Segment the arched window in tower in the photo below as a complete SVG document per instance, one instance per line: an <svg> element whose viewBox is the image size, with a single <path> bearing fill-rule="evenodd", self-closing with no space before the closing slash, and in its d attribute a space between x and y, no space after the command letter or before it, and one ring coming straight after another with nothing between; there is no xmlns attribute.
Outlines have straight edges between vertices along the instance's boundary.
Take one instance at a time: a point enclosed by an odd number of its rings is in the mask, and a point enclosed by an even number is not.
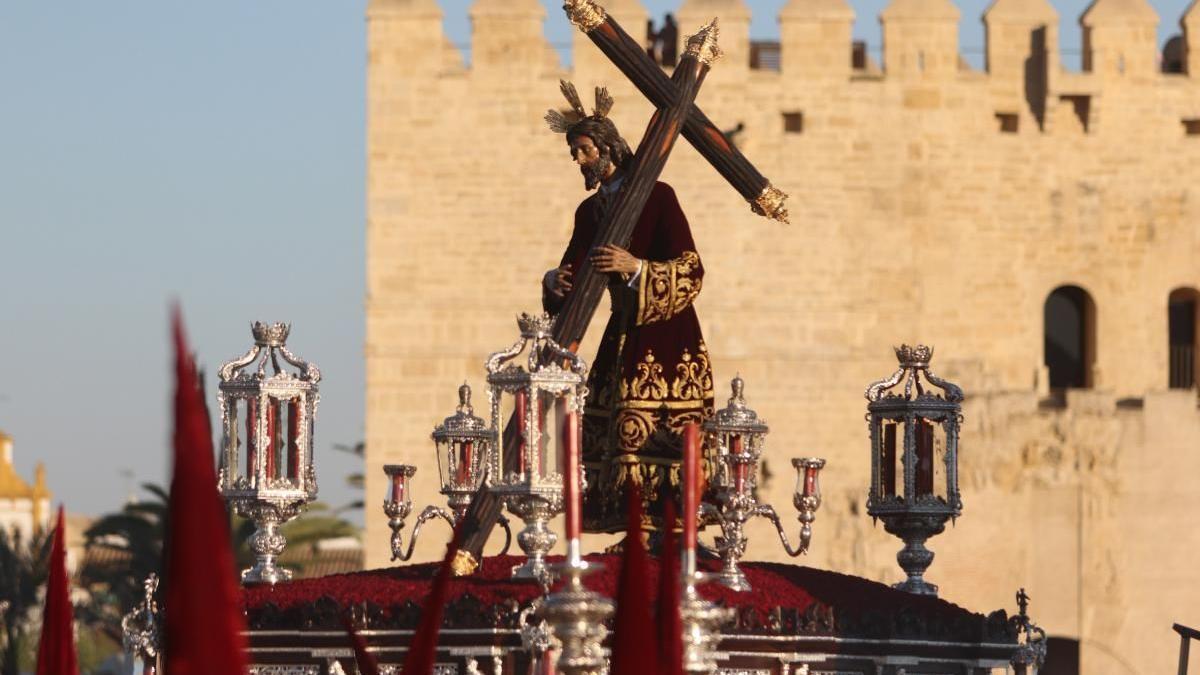
<svg viewBox="0 0 1200 675"><path fill-rule="evenodd" d="M1168 372L1169 387L1175 389L1190 389L1196 385L1198 378L1197 352L1200 351L1200 293L1197 289L1184 287L1173 290L1169 295L1168 304L1169 365Z"/></svg>
<svg viewBox="0 0 1200 675"><path fill-rule="evenodd" d="M1049 372L1049 385L1051 389L1086 388L1093 386L1093 369L1096 351L1095 336L1096 312L1094 303L1087 291L1077 286L1067 285L1055 289L1048 297L1044 306L1044 360Z"/></svg>

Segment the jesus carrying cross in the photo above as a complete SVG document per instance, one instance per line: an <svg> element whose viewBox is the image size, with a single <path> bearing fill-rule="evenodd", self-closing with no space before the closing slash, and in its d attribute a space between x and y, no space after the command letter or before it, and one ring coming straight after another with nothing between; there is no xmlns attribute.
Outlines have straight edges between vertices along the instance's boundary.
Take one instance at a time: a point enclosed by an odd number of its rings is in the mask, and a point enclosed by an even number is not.
<svg viewBox="0 0 1200 675"><path fill-rule="evenodd" d="M662 499L677 499L683 428L690 422L701 422L713 412L713 386L709 358L692 303L701 290L703 269L686 219L670 185L655 182L626 248L611 244L591 248L600 226L604 222L630 170L632 151L607 115L612 102L604 89L598 89L594 114L587 115L573 85L563 82L563 91L572 107L571 118L552 110L547 116L553 130L565 134L573 160L578 163L588 190L596 190L575 211L573 233L558 267L544 275L544 309L556 314L573 293L572 275L588 258L593 270L606 275L612 311L588 379L589 394L583 422L583 459L589 483L584 502L584 528L598 533L625 530L624 494L631 484L639 485L647 527L661 526Z"/></svg>

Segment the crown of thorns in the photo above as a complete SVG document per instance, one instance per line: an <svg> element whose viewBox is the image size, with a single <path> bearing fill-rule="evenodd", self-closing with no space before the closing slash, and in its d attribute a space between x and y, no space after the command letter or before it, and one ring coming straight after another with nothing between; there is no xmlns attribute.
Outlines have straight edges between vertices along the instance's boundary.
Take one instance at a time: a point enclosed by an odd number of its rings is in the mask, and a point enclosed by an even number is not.
<svg viewBox="0 0 1200 675"><path fill-rule="evenodd" d="M571 111L566 114L560 111L553 109L548 110L544 118L553 132L563 134L568 133L573 126L590 117L596 120L605 120L613 105L613 99L605 87L595 87L595 106L591 117L587 114L574 85L570 82L560 79L560 88L571 107Z"/></svg>

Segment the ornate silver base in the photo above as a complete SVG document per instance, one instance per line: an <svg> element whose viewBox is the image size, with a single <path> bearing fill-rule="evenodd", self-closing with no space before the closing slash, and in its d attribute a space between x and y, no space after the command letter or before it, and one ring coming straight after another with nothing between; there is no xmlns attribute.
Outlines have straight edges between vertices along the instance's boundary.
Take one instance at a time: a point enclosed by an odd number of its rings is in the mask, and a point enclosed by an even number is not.
<svg viewBox="0 0 1200 675"><path fill-rule="evenodd" d="M685 591L680 610L683 630L683 671L689 673L712 673L716 671L717 665L716 657L718 644L721 638L720 627L734 617L734 609L721 607L700 598L693 587L688 587Z"/></svg>
<svg viewBox="0 0 1200 675"><path fill-rule="evenodd" d="M583 576L599 568L584 561L575 561L552 566L552 570L567 578L567 583L561 591L546 597L538 613L550 627L561 648L557 664L558 671L567 675L602 675L607 669L607 658L602 644L607 634L605 622L614 612L614 605L610 600L585 588L582 583Z"/></svg>
<svg viewBox="0 0 1200 675"><path fill-rule="evenodd" d="M255 566L242 571L241 578L243 584L275 584L281 581L290 581L293 572L277 566L277 560L286 547L286 539L279 530L280 526L296 517L303 508L305 503L275 503L259 499L240 503L235 501L235 507L239 514L254 521L257 527L256 532L250 537L249 543L256 556Z"/></svg>
<svg viewBox="0 0 1200 675"><path fill-rule="evenodd" d="M558 539L557 535L548 528L548 521L560 510L555 505L540 497L531 495L507 496L506 503L509 510L523 520L527 526L516 537L518 544L527 557L526 562L513 568L512 573L513 578L534 580L547 588L551 579L551 573L545 561L546 557L553 548Z"/></svg>

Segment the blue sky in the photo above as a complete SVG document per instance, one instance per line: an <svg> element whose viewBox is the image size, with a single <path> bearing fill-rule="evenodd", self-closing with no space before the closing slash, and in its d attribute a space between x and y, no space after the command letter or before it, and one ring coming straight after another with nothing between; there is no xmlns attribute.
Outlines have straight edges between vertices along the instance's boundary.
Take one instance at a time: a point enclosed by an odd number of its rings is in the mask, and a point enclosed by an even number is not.
<svg viewBox="0 0 1200 675"><path fill-rule="evenodd" d="M31 477L35 461L46 461L51 488L70 510L94 514L114 509L138 481L166 481L168 425L167 309L172 298L180 300L195 348L215 392L215 369L250 345L250 320L290 320L293 350L320 365L325 376L316 434L322 498L338 505L354 497L340 479L358 468L353 457L332 451L334 443L355 443L363 435L364 117L364 1L256 0L59 2L7 0L0 4L0 415L0 427L14 436L18 472ZM961 2L963 53L979 66L984 37L979 19L985 3ZM880 0L856 1L856 36L878 49ZM456 44L469 44L468 0L442 0L448 33ZM769 39L777 33L774 16L785 0L751 0L754 38ZM1085 2L1058 2L1063 49L1078 49L1077 19ZM554 0L548 0L547 37L555 44L570 43L570 30ZM1175 31L1186 3L1159 1L1160 42ZM646 0L653 17L677 8L679 1Z"/></svg>

